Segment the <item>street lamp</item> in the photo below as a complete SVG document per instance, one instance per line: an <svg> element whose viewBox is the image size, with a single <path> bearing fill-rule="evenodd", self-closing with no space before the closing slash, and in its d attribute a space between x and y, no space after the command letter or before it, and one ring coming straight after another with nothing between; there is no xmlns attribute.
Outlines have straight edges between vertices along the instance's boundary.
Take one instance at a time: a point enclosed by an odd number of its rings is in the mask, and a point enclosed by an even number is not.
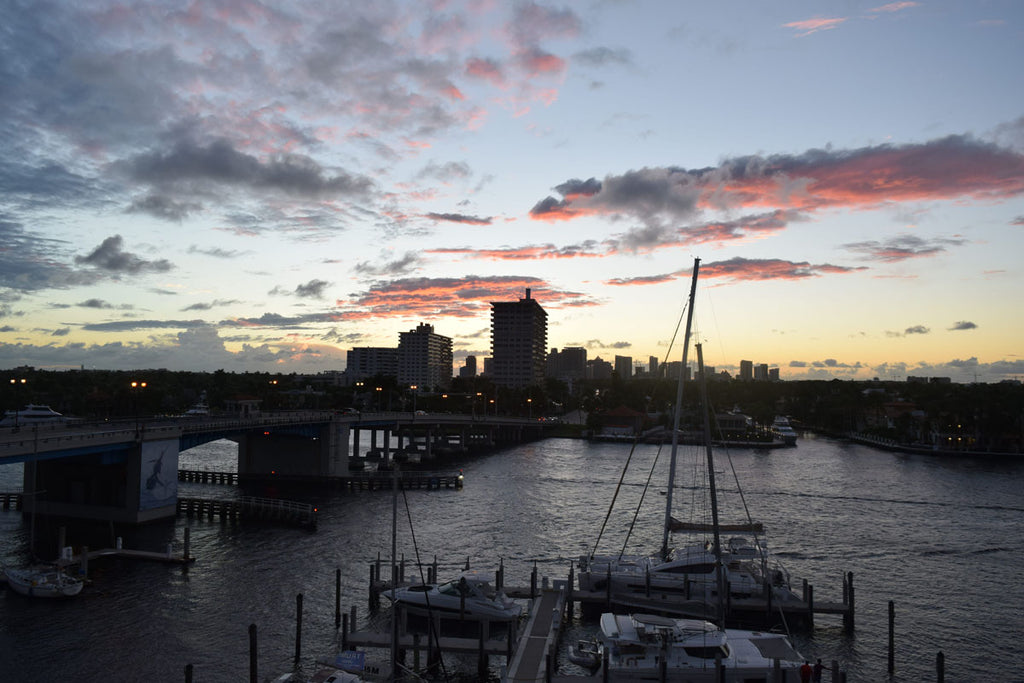
<svg viewBox="0 0 1024 683"><path fill-rule="evenodd" d="M17 379L13 378L10 379L10 383L14 389L16 406L15 407L15 419L14 432L18 432L20 430L19 419L21 408L19 387L24 386L27 382L26 378Z"/></svg>
<svg viewBox="0 0 1024 683"><path fill-rule="evenodd" d="M414 385L410 385L410 391L412 392L413 402L413 410L414 416L416 413L416 404L418 385L412 384Z"/></svg>
<svg viewBox="0 0 1024 683"><path fill-rule="evenodd" d="M532 398L527 398L528 408L528 415L531 420L532 418Z"/></svg>
<svg viewBox="0 0 1024 683"><path fill-rule="evenodd" d="M381 412L380 392L382 392L384 388L377 386L379 387L375 387L376 396L376 402L377 412Z"/></svg>
<svg viewBox="0 0 1024 683"><path fill-rule="evenodd" d="M132 391L133 402L135 417L135 425L136 439L139 439L140 433L139 411L138 404L138 392L147 387L147 382L132 381L130 386Z"/></svg>
<svg viewBox="0 0 1024 683"><path fill-rule="evenodd" d="M489 403L493 404L494 414L495 417L497 417L497 408L496 399L491 399L490 398Z"/></svg>

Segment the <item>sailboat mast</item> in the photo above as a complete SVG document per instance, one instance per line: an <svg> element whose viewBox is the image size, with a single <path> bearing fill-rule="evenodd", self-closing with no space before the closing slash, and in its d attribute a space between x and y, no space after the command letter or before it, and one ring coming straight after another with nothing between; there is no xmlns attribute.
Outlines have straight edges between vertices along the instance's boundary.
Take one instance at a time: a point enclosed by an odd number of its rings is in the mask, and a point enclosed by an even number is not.
<svg viewBox="0 0 1024 683"><path fill-rule="evenodd" d="M683 395L683 381L687 366L690 337L700 259L695 257L687 309L687 317L683 344L682 363L678 377L673 424L671 453L664 523L663 528L663 541L661 549L661 558L667 558L669 552L668 543L671 524L672 505L676 468L679 429Z"/></svg>
<svg viewBox="0 0 1024 683"><path fill-rule="evenodd" d="M726 585L722 560L722 552L720 540L720 530L715 473L707 395L706 382L703 362L702 345L698 343L696 347L700 380L701 410L703 417L703 433L707 459L708 478L712 516L713 542L718 598L718 625L724 629L724 606Z"/></svg>

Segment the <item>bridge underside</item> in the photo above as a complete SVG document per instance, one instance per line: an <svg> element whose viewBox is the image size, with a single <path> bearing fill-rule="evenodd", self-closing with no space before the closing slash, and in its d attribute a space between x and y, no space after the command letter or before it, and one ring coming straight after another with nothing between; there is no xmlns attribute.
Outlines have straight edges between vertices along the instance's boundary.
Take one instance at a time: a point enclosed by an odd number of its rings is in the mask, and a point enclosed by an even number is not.
<svg viewBox="0 0 1024 683"><path fill-rule="evenodd" d="M138 524L172 516L176 514L178 439L165 439L157 441L138 442L90 454L25 463L23 488L25 492L23 512L27 514Z"/></svg>

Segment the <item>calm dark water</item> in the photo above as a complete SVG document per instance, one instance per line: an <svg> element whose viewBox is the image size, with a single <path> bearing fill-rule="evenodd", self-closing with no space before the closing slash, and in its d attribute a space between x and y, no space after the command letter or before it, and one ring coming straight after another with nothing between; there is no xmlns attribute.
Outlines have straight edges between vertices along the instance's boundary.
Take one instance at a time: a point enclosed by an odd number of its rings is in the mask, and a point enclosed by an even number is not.
<svg viewBox="0 0 1024 683"><path fill-rule="evenodd" d="M740 518L733 467L753 517L767 524L769 545L796 578L812 582L817 600L840 600L843 572L854 572L858 604L856 633L845 635L839 617L819 617L814 633L794 638L805 657L839 660L852 681L886 681L888 601L896 602L896 681L935 680L936 653L945 653L946 681L1024 681L1020 638L1024 631L1024 589L1019 562L1024 544L1024 461L967 460L893 454L806 435L793 450L717 452L717 472L726 522ZM249 680L249 624L258 625L260 681L292 668L296 594L304 594L302 664L337 652L340 636L334 628L335 570L342 569L342 609L357 606L360 625L381 620L367 609L368 566L379 553L386 559L391 549L392 498L389 492L299 493L286 495L320 505L317 532L254 524L236 525L181 519L136 530L118 529L126 547L181 552L184 526L190 525L194 564L189 567L100 559L90 565L91 584L78 599L60 603L31 601L7 592L0 593L0 681L183 681L185 664L193 664L195 681ZM411 491L399 500L398 549L408 562L439 560L441 576L454 573L469 559L474 567L492 571L503 558L508 585L527 585L535 561L542 576L565 578L572 560L592 549L631 447L552 439L453 464L466 472L462 491ZM658 448L642 445L635 452L599 550L620 549ZM646 553L660 547L668 450L663 449L627 550ZM0 562L17 565L23 562L30 522L15 512L0 513ZM684 452L677 482L677 517L702 506L702 488L690 475L702 453ZM234 469L234 444L219 441L182 454L183 468ZM238 496L234 487L181 484L182 494L211 496ZM0 468L0 489L21 489L20 465ZM576 620L564 642L596 628L595 624ZM102 528L89 547L104 546L112 531ZM474 663L455 660L450 669L472 671ZM86 541L69 531L69 542L78 546ZM577 672L562 654L563 671Z"/></svg>

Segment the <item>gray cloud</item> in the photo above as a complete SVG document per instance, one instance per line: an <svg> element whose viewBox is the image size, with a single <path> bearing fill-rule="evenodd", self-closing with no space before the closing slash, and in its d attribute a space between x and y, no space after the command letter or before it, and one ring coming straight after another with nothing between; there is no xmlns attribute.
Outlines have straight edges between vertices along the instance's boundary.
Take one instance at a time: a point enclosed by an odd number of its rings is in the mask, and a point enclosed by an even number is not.
<svg viewBox="0 0 1024 683"><path fill-rule="evenodd" d="M166 152L151 152L139 155L125 164L127 172L133 179L158 185L173 185L213 182L248 188L255 191L268 190L309 197L338 198L364 197L373 189L373 182L365 176L355 176L339 171L330 177L322 166L309 157L296 154L282 154L264 162L251 155L237 151L229 141L221 139L204 146L182 141Z"/></svg>
<svg viewBox="0 0 1024 683"><path fill-rule="evenodd" d="M954 331L965 330L970 330L975 329L978 327L975 323L968 321L958 321L949 329Z"/></svg>
<svg viewBox="0 0 1024 683"><path fill-rule="evenodd" d="M146 261L133 254L123 251L123 238L118 234L105 239L100 245L85 257L75 256L75 263L90 265L102 270L117 273L137 274L147 272L165 272L174 268L169 261L162 259L155 261Z"/></svg>

